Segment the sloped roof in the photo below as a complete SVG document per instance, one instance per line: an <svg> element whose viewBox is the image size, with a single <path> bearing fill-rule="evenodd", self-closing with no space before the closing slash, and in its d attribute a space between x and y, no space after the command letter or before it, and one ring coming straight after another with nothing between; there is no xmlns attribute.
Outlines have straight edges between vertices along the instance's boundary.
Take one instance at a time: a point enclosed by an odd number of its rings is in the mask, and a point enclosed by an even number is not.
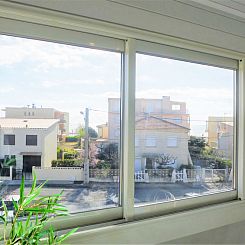
<svg viewBox="0 0 245 245"><path fill-rule="evenodd" d="M39 129L46 129L58 123L60 121L56 119L25 119L7 118L0 118L0 128L20 128Z"/></svg>
<svg viewBox="0 0 245 245"><path fill-rule="evenodd" d="M157 120L158 120L166 124L169 124L174 126L177 127L188 130L190 130L190 128L186 127L176 123L172 122L171 122L168 120L160 118L154 116L150 116L148 117L142 118L136 121L136 123L141 121L148 120L151 118ZM171 118L170 119L171 121Z"/></svg>

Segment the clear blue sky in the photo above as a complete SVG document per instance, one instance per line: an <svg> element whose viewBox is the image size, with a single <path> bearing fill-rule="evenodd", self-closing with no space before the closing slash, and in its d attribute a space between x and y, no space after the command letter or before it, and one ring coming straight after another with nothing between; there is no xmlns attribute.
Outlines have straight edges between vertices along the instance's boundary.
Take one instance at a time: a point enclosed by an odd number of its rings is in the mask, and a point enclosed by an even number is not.
<svg viewBox="0 0 245 245"><path fill-rule="evenodd" d="M107 121L107 97L118 97L120 88L120 70L121 58L119 53L115 53L65 45L4 36L0 36L0 105L1 109L7 106L25 106L34 103L38 107L50 107L70 113L70 128L75 130L83 119L79 112L88 107L99 111L91 111L90 121L93 127ZM227 116L233 113L232 103L233 89L233 71L223 69L143 55L137 55L137 97L150 98L160 98L164 96L171 96L171 100L186 102L192 120L202 120L192 122L192 134L201 135L205 129L205 122L208 116ZM0 116L5 115L1 112Z"/></svg>

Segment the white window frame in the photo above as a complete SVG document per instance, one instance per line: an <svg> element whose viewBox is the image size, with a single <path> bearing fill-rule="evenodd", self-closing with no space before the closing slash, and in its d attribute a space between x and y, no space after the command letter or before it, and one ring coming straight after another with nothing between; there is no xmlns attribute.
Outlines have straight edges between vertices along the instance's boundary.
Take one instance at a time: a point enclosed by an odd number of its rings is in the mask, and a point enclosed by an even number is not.
<svg viewBox="0 0 245 245"><path fill-rule="evenodd" d="M233 184L234 190L229 191L225 192L218 192L214 194L208 195L204 195L197 198L183 199L171 202L142 204L135 205L135 217L151 217L155 215L163 214L172 211L182 210L184 206L185 208L206 205L211 203L215 203L224 202L224 200L234 200L238 198L239 194L239 188L237 185L237 165L241 166L243 160L236 156L236 151L240 152L236 147L237 143L237 139L235 135L234 138L234 149L236 149L233 159L234 165L234 179ZM166 45L147 42L140 40L136 40L136 53L143 54L165 58L167 58L189 62L207 65L229 69L236 71L240 70L238 60L226 58L210 54L205 54L200 52L189 50L182 49L178 47L174 47ZM234 95L234 106L235 108L234 113L234 117L235 125L237 125L237 116L239 121L240 119L238 114L238 110L240 110L241 105L239 102L237 105L237 100L241 95L236 92ZM238 85L240 86L241 80L241 76L239 76L239 79L237 79L235 88L237 89ZM236 133L236 127L234 127L234 136ZM242 154L240 149L241 156ZM243 138L239 140L243 140Z"/></svg>
<svg viewBox="0 0 245 245"><path fill-rule="evenodd" d="M244 139L245 131L244 127L245 123L245 60L242 54L224 49L219 49L206 45L199 45L193 42L170 37L159 34L134 29L97 21L81 17L75 17L65 14L42 10L40 11L34 7L25 6L24 8L18 4L5 2L1 4L0 16L0 33L4 34L63 43L93 48L95 47L107 50L111 50L125 53L122 60L123 66L123 70L122 74L124 82L122 86L122 106L122 147L123 151L121 156L124 163L123 172L121 170L121 193L122 207L94 211L76 214L63 218L58 218L52 222L57 229L65 229L69 227L92 224L124 218L126 221L135 219L151 217L166 214L170 212L196 208L209 204L220 203L232 200L245 200L245 168L243 165L245 154L243 150L245 144ZM135 80L136 52L187 61L191 61L203 64L207 64L227 68L237 69L239 63L239 68L236 94L238 99L236 100L237 106L235 123L238 134L234 133L234 147L238 150L234 157L238 165L234 170L235 185L238 190L229 192L172 202L141 206L134 208L134 159L135 143L134 139L135 123ZM126 42L124 47L123 40Z"/></svg>
<svg viewBox="0 0 245 245"><path fill-rule="evenodd" d="M167 147L175 148L178 147L178 137L176 136L170 136L168 137L167 138ZM173 144L173 139L174 141L175 144Z"/></svg>
<svg viewBox="0 0 245 245"><path fill-rule="evenodd" d="M145 139L145 147L156 147L157 146L156 137L150 136L146 136Z"/></svg>
<svg viewBox="0 0 245 245"><path fill-rule="evenodd" d="M172 111L180 111L181 107L181 105L179 104L172 104Z"/></svg>

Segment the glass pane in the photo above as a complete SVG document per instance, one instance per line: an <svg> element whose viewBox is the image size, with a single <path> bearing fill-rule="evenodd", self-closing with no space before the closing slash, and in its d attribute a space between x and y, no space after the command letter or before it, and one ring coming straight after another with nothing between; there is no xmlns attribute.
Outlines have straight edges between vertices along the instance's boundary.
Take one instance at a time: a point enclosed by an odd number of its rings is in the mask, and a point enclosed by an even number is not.
<svg viewBox="0 0 245 245"><path fill-rule="evenodd" d="M1 197L5 200L11 200L13 196L18 195L21 176L24 175L27 183L26 191L29 191L34 171L39 182L49 180L43 190L42 195L59 193L64 190L62 201L71 213L108 207L115 207L119 205L120 125L120 98L121 62L121 53L111 52L27 39L0 35L0 42L0 86L0 103L1 107L0 118L0 152L1 171L0 179L3 183L0 188Z"/></svg>
<svg viewBox="0 0 245 245"><path fill-rule="evenodd" d="M233 190L233 165L234 97L234 71L203 65L146 55L137 54L136 62L137 66L136 79L135 139L135 204L162 202L191 197L195 197Z"/></svg>

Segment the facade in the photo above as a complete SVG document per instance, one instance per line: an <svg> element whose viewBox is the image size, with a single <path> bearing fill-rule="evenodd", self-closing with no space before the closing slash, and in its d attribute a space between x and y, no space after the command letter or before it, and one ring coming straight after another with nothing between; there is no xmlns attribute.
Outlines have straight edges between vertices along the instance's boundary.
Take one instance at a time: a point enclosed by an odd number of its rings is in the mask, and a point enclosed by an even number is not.
<svg viewBox="0 0 245 245"><path fill-rule="evenodd" d="M157 159L159 155L164 156L169 158L167 165L178 168L181 164L186 165L190 162L188 147L188 143L190 126L190 117L186 110L186 103L183 102L171 101L169 96L164 96L160 99L136 99L136 106L135 117L136 121L135 136L135 170L138 171L148 168L157 168L161 159ZM116 98L108 98L108 137L111 142L118 142L120 133L120 100Z"/></svg>
<svg viewBox="0 0 245 245"><path fill-rule="evenodd" d="M136 121L135 152L136 159L135 162L135 170L140 171L146 169L154 169L162 165L177 168L181 165L187 165L189 162L188 139L189 139L189 128L184 126L179 125L157 117L151 116L149 117L143 118Z"/></svg>
<svg viewBox="0 0 245 245"><path fill-rule="evenodd" d="M221 129L223 128L221 124L223 123L228 124L233 122L233 117L219 117L212 116L208 117L207 129L208 137L208 144L209 146L217 149L218 148L218 144L219 136L222 132L223 133Z"/></svg>
<svg viewBox="0 0 245 245"><path fill-rule="evenodd" d="M225 157L229 159L232 159L233 154L233 122L223 122L219 124L218 139L218 148L220 155Z"/></svg>
<svg viewBox="0 0 245 245"><path fill-rule="evenodd" d="M51 119L18 119L0 118L0 159L9 158L16 158L16 168L23 170L26 172L31 172L32 166L51 167L51 161L57 159L57 136L58 124L59 120Z"/></svg>
<svg viewBox="0 0 245 245"><path fill-rule="evenodd" d="M43 107L38 108L33 104L31 108L30 106L24 107L7 107L2 111L5 111L5 118L18 118L39 119L59 119L58 136L60 142L62 140L64 135L69 135L69 113L59 111L53 108L41 108Z"/></svg>
<svg viewBox="0 0 245 245"><path fill-rule="evenodd" d="M102 124L97 126L98 130L98 138L101 139L108 139L108 123L104 123L106 124Z"/></svg>

